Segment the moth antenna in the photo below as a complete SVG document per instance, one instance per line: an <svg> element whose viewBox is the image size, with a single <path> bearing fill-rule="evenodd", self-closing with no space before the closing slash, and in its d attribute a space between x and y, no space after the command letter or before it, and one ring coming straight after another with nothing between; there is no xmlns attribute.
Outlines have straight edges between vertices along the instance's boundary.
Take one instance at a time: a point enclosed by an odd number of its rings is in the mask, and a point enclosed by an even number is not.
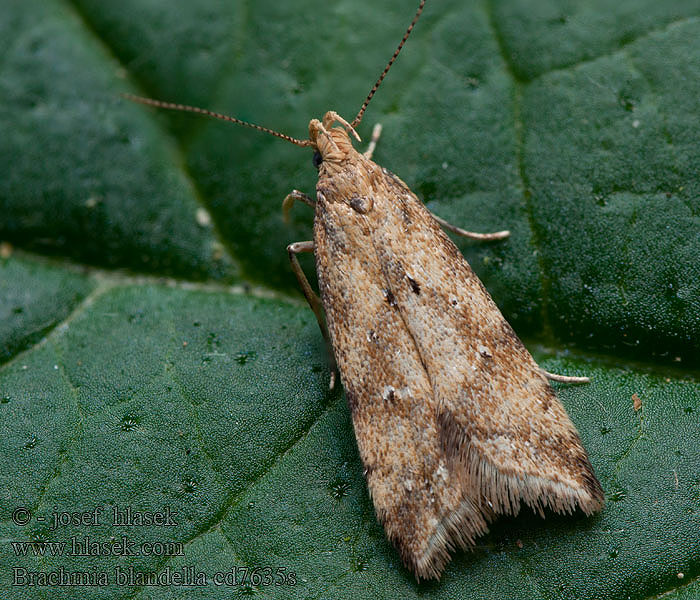
<svg viewBox="0 0 700 600"><path fill-rule="evenodd" d="M350 125L354 129L359 125L366 109L369 103L376 92L395 61L417 22L423 10L426 0L421 0L415 15L412 21L408 27L400 43L378 79L370 91L357 115Z"/></svg>
<svg viewBox="0 0 700 600"><path fill-rule="evenodd" d="M251 123L223 114L214 112L203 108L175 103L162 101L130 94L123 92L122 97L131 101L154 107L178 111L194 113L221 120L238 124L267 133L290 142L298 146L307 147L311 145L311 140L301 140L268 128Z"/></svg>

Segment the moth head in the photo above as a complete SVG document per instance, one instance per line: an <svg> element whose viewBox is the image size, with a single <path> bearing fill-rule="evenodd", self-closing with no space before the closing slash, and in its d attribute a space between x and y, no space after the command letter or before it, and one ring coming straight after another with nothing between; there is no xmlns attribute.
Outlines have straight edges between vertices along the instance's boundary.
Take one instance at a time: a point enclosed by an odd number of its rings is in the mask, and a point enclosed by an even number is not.
<svg viewBox="0 0 700 600"><path fill-rule="evenodd" d="M354 130L350 128L346 121L342 120L334 113L327 113L323 122L316 119L312 119L309 124L309 139L314 152L314 165L318 168L323 162L336 163L341 162L347 159L351 153L355 152L348 134L343 128L337 127L331 127L334 121L338 121L348 127L358 140L359 138Z"/></svg>

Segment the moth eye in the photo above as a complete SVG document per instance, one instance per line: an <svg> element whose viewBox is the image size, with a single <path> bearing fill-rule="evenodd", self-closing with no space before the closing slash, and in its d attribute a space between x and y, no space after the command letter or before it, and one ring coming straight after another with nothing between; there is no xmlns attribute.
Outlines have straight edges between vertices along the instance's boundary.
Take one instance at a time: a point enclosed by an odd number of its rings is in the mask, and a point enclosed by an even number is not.
<svg viewBox="0 0 700 600"><path fill-rule="evenodd" d="M312 159L314 167L318 169L323 161L322 157L320 153L321 152L316 151L315 153L314 151L313 159Z"/></svg>

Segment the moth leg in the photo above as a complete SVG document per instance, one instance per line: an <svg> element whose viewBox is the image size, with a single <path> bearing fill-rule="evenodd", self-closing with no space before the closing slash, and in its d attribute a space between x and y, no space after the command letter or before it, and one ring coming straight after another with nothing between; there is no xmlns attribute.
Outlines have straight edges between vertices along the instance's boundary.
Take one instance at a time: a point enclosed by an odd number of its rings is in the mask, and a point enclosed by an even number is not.
<svg viewBox="0 0 700 600"><path fill-rule="evenodd" d="M314 292L309 283L297 258L297 254L304 252L314 252L314 241L306 241L293 243L287 246L288 253L293 270L303 291L305 297L316 317L320 327L323 336L329 350L331 365L331 373L329 389L334 389L336 380L337 371L337 367L325 321L323 309L319 296Z"/></svg>
<svg viewBox="0 0 700 600"><path fill-rule="evenodd" d="M380 136L382 131L382 127L380 123L375 124L373 129L371 138L367 150L363 153L364 157L371 160L373 153L376 148L377 142Z"/></svg>
<svg viewBox="0 0 700 600"><path fill-rule="evenodd" d="M458 235L471 239L484 241L488 241L504 239L510 235L510 231L506 230L490 233L480 233L470 232L453 225L439 217L431 213L434 219L444 228Z"/></svg>
<svg viewBox="0 0 700 600"><path fill-rule="evenodd" d="M573 384L589 383L590 379L586 377L568 376L551 373L543 369L540 370L546 378L552 381L557 381L557 382Z"/></svg>
<svg viewBox="0 0 700 600"><path fill-rule="evenodd" d="M314 199L298 190L294 189L284 198L282 205L283 219L285 223L289 223L289 213L295 202L297 200L301 201L310 206L315 208L315 203Z"/></svg>

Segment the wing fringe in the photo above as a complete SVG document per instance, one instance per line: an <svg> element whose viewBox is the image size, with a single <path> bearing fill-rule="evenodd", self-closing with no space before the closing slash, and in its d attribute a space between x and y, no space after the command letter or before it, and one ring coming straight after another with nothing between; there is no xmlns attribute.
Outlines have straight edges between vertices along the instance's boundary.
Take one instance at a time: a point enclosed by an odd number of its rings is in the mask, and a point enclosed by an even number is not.
<svg viewBox="0 0 700 600"><path fill-rule="evenodd" d="M493 514L480 508L469 498L464 498L457 508L444 515L433 532L423 550L417 553L410 548L403 547L399 538L391 540L399 550L404 563L414 574L417 580L426 579L438 579L450 558L450 553L458 548L466 549L474 546L476 538L488 533L488 528L487 524Z"/></svg>

